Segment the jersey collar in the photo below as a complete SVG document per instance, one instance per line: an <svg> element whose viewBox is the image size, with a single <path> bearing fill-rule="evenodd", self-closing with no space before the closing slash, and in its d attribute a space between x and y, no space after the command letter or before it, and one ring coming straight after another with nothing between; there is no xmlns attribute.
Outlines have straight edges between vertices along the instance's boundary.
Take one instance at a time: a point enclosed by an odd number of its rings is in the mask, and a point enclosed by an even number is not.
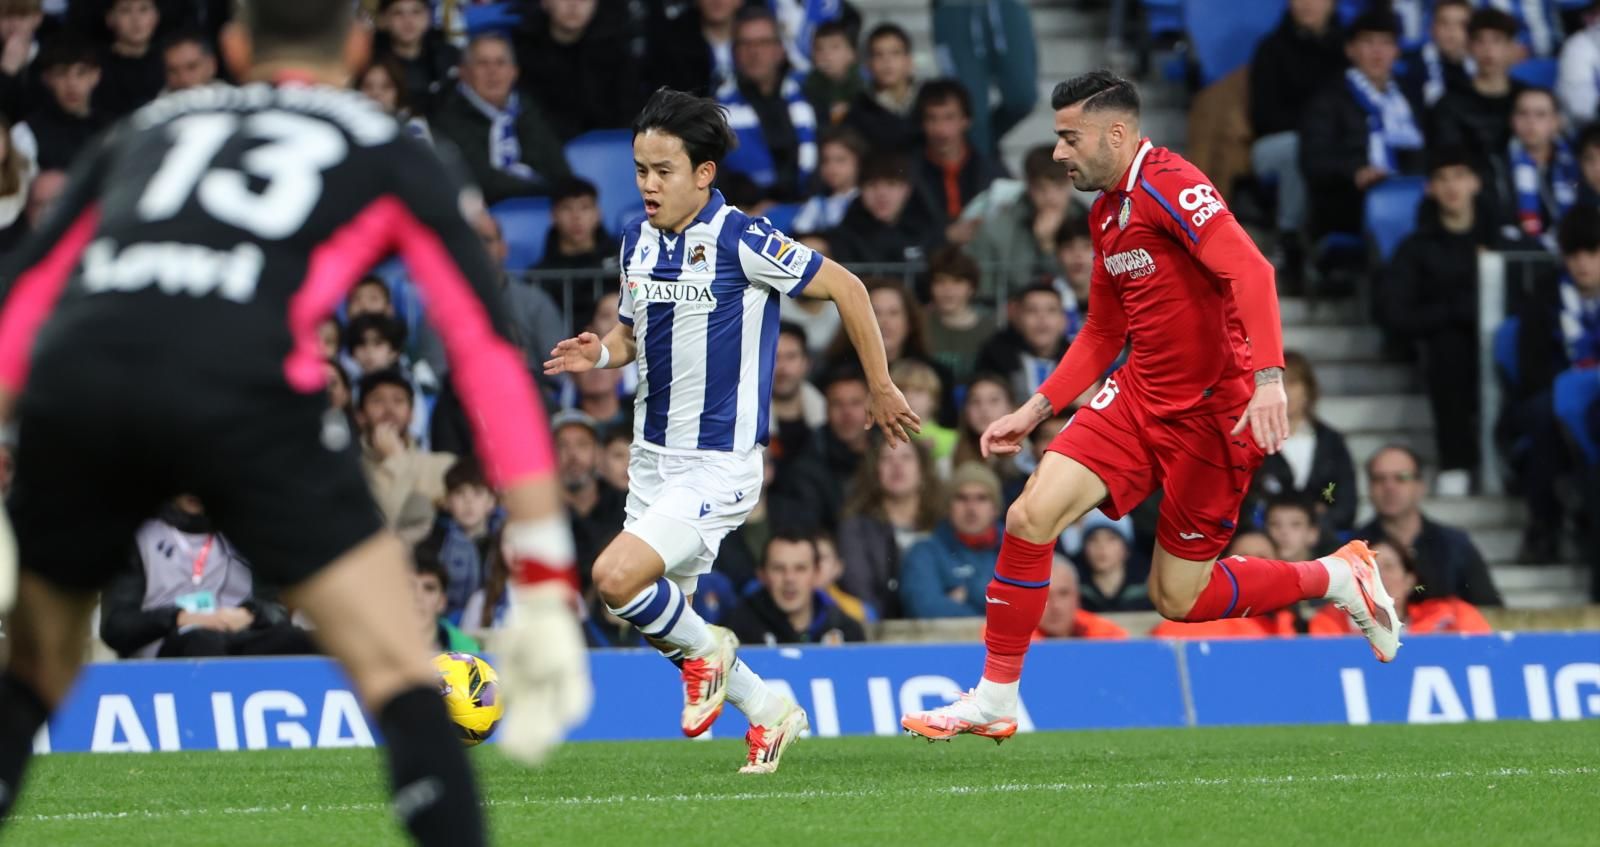
<svg viewBox="0 0 1600 847"><path fill-rule="evenodd" d="M725 199L719 190L712 189L708 200L702 209L695 217L692 223L711 223L714 217L725 204Z"/></svg>
<svg viewBox="0 0 1600 847"><path fill-rule="evenodd" d="M1122 185L1121 191L1125 193L1131 193L1137 184L1143 163L1147 155L1153 148L1152 142L1146 137L1142 139L1136 156L1122 180L1118 184Z"/></svg>

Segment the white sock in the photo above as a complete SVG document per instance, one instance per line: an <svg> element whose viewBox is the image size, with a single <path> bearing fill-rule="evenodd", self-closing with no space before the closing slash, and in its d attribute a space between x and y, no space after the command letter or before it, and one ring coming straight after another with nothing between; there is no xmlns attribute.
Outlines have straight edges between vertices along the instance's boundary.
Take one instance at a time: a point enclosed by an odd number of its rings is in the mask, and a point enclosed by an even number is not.
<svg viewBox="0 0 1600 847"><path fill-rule="evenodd" d="M741 660L736 659L728 680L727 700L744 713L752 725L767 727L773 726L782 718L787 706L785 698L773 692L760 676Z"/></svg>
<svg viewBox="0 0 1600 847"><path fill-rule="evenodd" d="M1323 597L1336 599L1347 596L1354 590L1354 577L1350 564L1340 557L1334 556L1328 556L1317 560L1327 569L1329 577L1328 589Z"/></svg>
<svg viewBox="0 0 1600 847"><path fill-rule="evenodd" d="M716 643L706 623L694 610L676 584L663 577L634 597L620 609L612 608L611 612L631 623L645 636L678 649L688 658L704 657L713 652Z"/></svg>
<svg viewBox="0 0 1600 847"><path fill-rule="evenodd" d="M976 690L976 700L984 714L991 719L1014 716L1017 711L1018 695L1020 682L998 683L985 678L980 680Z"/></svg>

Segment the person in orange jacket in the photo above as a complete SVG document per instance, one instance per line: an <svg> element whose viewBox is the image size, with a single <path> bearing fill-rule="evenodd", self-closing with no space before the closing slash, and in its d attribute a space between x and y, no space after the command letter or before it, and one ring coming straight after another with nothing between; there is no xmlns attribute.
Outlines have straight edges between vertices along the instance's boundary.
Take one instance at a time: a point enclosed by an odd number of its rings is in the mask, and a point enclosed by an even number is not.
<svg viewBox="0 0 1600 847"><path fill-rule="evenodd" d="M1466 634L1488 634L1493 629L1475 606L1457 597L1439 597L1409 603L1418 586L1415 560L1410 553L1387 542L1378 542L1373 548L1377 556L1381 579L1395 602L1396 612L1404 623L1408 634L1417 635L1449 633ZM1322 608L1310 621L1309 633L1314 636L1340 636L1360 633L1347 625L1348 615L1330 605Z"/></svg>

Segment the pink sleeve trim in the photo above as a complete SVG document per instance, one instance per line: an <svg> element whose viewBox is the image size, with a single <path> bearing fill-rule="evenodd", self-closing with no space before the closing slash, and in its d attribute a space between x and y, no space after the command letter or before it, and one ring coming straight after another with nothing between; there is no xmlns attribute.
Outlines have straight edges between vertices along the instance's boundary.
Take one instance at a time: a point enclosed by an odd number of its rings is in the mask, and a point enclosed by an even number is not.
<svg viewBox="0 0 1600 847"><path fill-rule="evenodd" d="M42 260L19 275L0 313L0 385L14 393L23 389L29 370L34 341L39 331L54 309L99 224L100 212L98 205L88 206Z"/></svg>

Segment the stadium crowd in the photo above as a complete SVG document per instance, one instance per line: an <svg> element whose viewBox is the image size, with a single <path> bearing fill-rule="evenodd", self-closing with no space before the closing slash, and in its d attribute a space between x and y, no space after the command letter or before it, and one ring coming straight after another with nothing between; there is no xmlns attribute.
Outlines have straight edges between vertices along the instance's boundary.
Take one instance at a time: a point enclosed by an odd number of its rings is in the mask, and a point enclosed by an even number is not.
<svg viewBox="0 0 1600 847"><path fill-rule="evenodd" d="M978 435L1038 389L1083 324L1091 269L1090 225L1048 143L1029 148L1016 175L999 159L1000 140L1035 106L1037 63L1029 9L1021 2L931 4L943 78L919 78L910 34L892 22L862 32L859 12L843 1L555 0L485 4L456 0L366 0L376 34L373 62L350 81L419 135L448 146L491 205L537 197L549 202L549 231L508 231L490 215L476 222L486 250L502 264L505 306L550 408L561 479L583 574L624 523L635 371L630 367L546 379L540 364L557 341L585 328L603 335L617 323L617 220L605 220L600 186L575 175L567 144L596 131L625 129L647 93L664 84L716 97L741 142L720 168L719 191L865 277L896 381L927 425L913 444L891 449L866 431L868 390L831 303L785 299L777 342L765 487L751 520L728 537L694 604L748 643L860 641L880 619L982 617L1005 510L1072 409L1039 427L1021 455L982 457ZM1488 631L1475 607L1501 604L1486 562L1466 534L1421 512L1425 494L1467 495L1487 458L1477 454L1478 403L1476 257L1481 249L1549 250L1565 267L1513 299L1517 358L1502 422L1506 455L1530 504L1526 561L1553 561L1568 506L1559 493L1600 432L1600 128L1583 128L1600 102L1600 1L1565 42L1486 2L1427 2L1420 32L1382 4L1342 24L1334 0L1290 0L1282 25L1259 44L1248 73L1254 192L1286 293L1294 291L1323 236L1361 231L1364 193L1392 177L1427 176L1417 227L1386 266L1373 269L1376 317L1398 349L1416 347L1437 423L1438 474L1407 444L1353 457L1342 435L1318 417L1318 377L1304 354L1286 357L1292 436L1256 475L1232 550L1291 560L1324 555L1353 535L1381 544L1384 580L1413 631ZM373 493L391 527L414 546L427 637L444 649L471 649L472 635L505 622L507 572L495 539L504 517L472 456L470 433L424 309L403 271L374 270L323 329L331 403L355 424ZM61 189L74 155L97 131L165 92L228 81L213 46L231 4L224 0L0 0L0 251L25 235ZM208 531L201 503L177 502L141 532L126 584L107 596L103 635L123 655L270 652L295 644L286 613ZM1127 637L1101 613L1152 610L1145 584L1155 529L1155 501L1117 522L1094 513L1062 535L1042 637ZM1155 636L1345 634L1344 615L1308 607L1261 618L1157 626ZM644 643L591 592L587 631L594 647ZM1507 74L1528 53L1562 57L1559 89L1528 87ZM184 606L203 570L221 606L197 611ZM1574 392L1586 392L1587 442L1570 433ZM538 267L508 264L512 243L540 243ZM9 447L0 454L0 483L9 479ZM1356 525L1363 496L1375 517Z"/></svg>

